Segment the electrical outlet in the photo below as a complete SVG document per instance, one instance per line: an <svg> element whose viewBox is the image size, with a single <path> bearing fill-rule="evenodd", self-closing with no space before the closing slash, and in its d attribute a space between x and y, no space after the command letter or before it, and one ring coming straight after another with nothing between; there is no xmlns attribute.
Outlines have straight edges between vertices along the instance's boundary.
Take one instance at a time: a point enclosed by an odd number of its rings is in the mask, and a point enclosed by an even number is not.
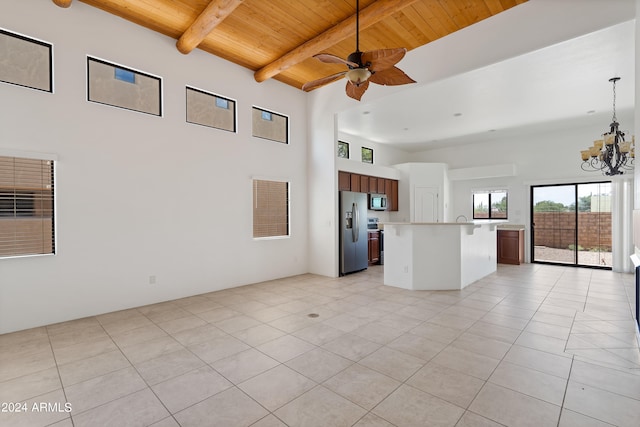
<svg viewBox="0 0 640 427"><path fill-rule="evenodd" d="M154 275L150 275L149 278L149 284L156 284L156 276Z"/></svg>
<svg viewBox="0 0 640 427"><path fill-rule="evenodd" d="M405 265L403 271L404 269L404 273L408 273L408 265Z"/></svg>

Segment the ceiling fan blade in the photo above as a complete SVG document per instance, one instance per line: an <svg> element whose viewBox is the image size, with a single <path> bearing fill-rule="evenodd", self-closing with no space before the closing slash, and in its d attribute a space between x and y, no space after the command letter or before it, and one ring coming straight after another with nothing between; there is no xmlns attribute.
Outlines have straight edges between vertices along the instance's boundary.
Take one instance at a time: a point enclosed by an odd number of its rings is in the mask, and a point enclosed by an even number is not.
<svg viewBox="0 0 640 427"><path fill-rule="evenodd" d="M341 78L348 72L345 71L328 76L312 81L306 83L302 86L302 90L306 92L310 91L324 85L328 84Z"/></svg>
<svg viewBox="0 0 640 427"><path fill-rule="evenodd" d="M348 81L346 85L346 94L350 97L359 101L367 89L369 85L369 81L367 80L358 86Z"/></svg>
<svg viewBox="0 0 640 427"><path fill-rule="evenodd" d="M370 76L369 81L377 84L384 85L400 85L412 83L415 83L415 81L398 68L394 66L374 73Z"/></svg>
<svg viewBox="0 0 640 427"><path fill-rule="evenodd" d="M356 68L360 66L356 63L352 62L331 54L324 53L320 53L313 56L315 58L325 63L335 63L344 64L348 66Z"/></svg>
<svg viewBox="0 0 640 427"><path fill-rule="evenodd" d="M387 69L398 63L405 55L407 51L405 48L396 48L392 49L382 49L364 52L361 57L363 65L370 64L367 68L372 72L375 72Z"/></svg>

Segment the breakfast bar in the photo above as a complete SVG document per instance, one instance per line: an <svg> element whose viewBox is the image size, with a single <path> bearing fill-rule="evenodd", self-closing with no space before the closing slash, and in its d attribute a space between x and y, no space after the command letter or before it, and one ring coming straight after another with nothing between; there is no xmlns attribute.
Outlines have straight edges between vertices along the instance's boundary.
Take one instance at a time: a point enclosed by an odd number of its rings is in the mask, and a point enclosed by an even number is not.
<svg viewBox="0 0 640 427"><path fill-rule="evenodd" d="M497 240L496 227L506 221L475 221L459 223L385 223L385 255L384 284L411 290L459 290L476 281L496 271L497 266L496 251Z"/></svg>

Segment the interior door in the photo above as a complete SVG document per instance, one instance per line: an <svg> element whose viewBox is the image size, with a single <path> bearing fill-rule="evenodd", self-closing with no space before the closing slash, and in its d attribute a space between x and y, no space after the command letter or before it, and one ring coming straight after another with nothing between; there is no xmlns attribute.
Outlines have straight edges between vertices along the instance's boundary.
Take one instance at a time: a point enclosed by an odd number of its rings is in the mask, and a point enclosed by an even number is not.
<svg viewBox="0 0 640 427"><path fill-rule="evenodd" d="M413 222L438 222L438 192L437 188L429 187L415 187L414 192L414 217Z"/></svg>

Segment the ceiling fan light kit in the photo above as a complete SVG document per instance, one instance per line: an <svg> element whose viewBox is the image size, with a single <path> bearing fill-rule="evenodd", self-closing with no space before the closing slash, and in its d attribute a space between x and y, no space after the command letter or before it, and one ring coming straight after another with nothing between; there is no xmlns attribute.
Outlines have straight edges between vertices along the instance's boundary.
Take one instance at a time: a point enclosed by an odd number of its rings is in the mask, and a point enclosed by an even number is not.
<svg viewBox="0 0 640 427"><path fill-rule="evenodd" d="M371 82L382 85L402 85L416 82L395 66L404 56L408 50L404 48L381 49L363 52L359 51L359 0L356 0L356 50L348 56L346 60L331 54L325 53L314 55L315 58L325 63L336 63L345 65L350 69L320 79L305 83L301 88L307 92L340 79L346 76L347 82L345 90L348 96L359 101Z"/></svg>
<svg viewBox="0 0 640 427"><path fill-rule="evenodd" d="M350 70L345 74L350 83L359 86L363 83L368 80L371 75L371 73L368 69L364 68L355 68Z"/></svg>
<svg viewBox="0 0 640 427"><path fill-rule="evenodd" d="M600 171L607 176L621 175L626 170L633 170L634 166L635 152L635 136L632 136L631 141L625 141L625 132L619 130L619 124L616 117L616 82L620 80L620 77L614 77L608 80L613 83L613 114L612 121L609 132L604 133L601 139L594 141L593 146L581 151L581 157L583 162L580 167L586 171Z"/></svg>

